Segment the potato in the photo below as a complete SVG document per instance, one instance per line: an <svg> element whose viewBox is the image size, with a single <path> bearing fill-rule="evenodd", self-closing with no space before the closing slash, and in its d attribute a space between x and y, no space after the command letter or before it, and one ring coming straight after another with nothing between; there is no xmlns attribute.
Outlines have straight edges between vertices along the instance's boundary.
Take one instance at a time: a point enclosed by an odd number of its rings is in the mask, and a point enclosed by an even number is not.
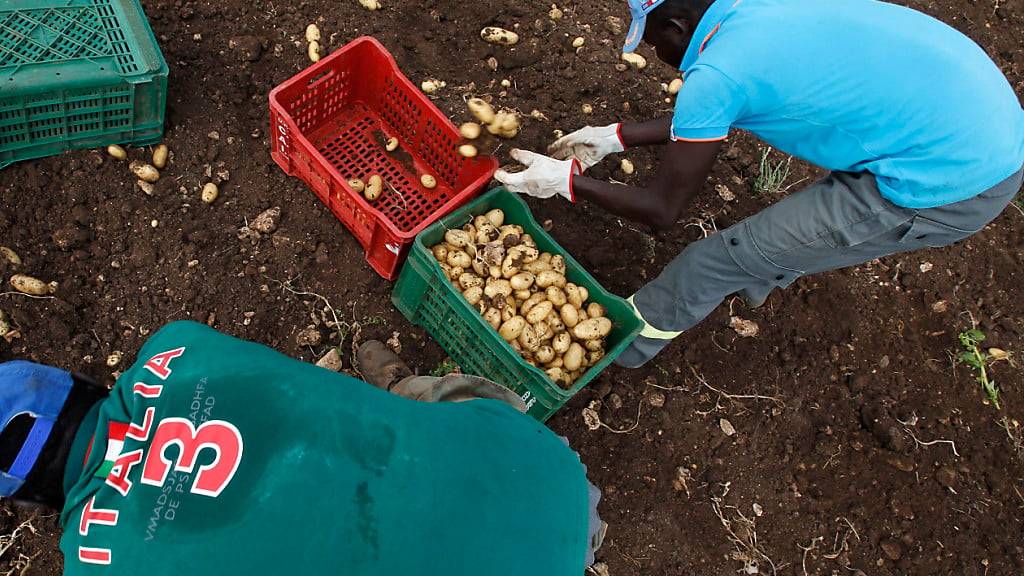
<svg viewBox="0 0 1024 576"><path fill-rule="evenodd" d="M483 315L486 322L491 325L493 329L498 330L501 325L501 312L494 308L490 308Z"/></svg>
<svg viewBox="0 0 1024 576"><path fill-rule="evenodd" d="M579 323L571 330L574 337L580 340L592 340L606 337L610 332L612 328L612 324L610 320L604 317L599 317L586 320Z"/></svg>
<svg viewBox="0 0 1024 576"><path fill-rule="evenodd" d="M504 246L500 243L496 242L489 242L483 246L479 253L479 257L489 266L500 266L503 261L504 261L506 254Z"/></svg>
<svg viewBox="0 0 1024 576"><path fill-rule="evenodd" d="M680 78L675 78L668 84L667 89L668 94L673 95L678 94L681 89L683 85L683 80Z"/></svg>
<svg viewBox="0 0 1024 576"><path fill-rule="evenodd" d="M527 264L523 265L523 270L527 271L536 275L542 273L542 272L551 270L550 261L538 260Z"/></svg>
<svg viewBox="0 0 1024 576"><path fill-rule="evenodd" d="M556 356L549 364L549 368L562 368L564 364L562 356Z"/></svg>
<svg viewBox="0 0 1024 576"><path fill-rule="evenodd" d="M510 342L509 343L509 344L515 352L516 351L521 357L523 354L523 350L521 346L518 341L519 340L514 340Z"/></svg>
<svg viewBox="0 0 1024 576"><path fill-rule="evenodd" d="M512 112L501 111L496 114L494 120L487 125L488 132L494 135L504 138L513 138L518 134L519 128L519 122L517 116Z"/></svg>
<svg viewBox="0 0 1024 576"><path fill-rule="evenodd" d="M533 291L526 289L528 290L520 290L513 293L514 298L519 302L525 302L529 297L533 295Z"/></svg>
<svg viewBox="0 0 1024 576"><path fill-rule="evenodd" d="M129 166L130 171L138 178L143 181L153 183L159 180L160 176L159 171L151 165L138 161L133 161Z"/></svg>
<svg viewBox="0 0 1024 576"><path fill-rule="evenodd" d="M531 235L520 232L520 239L522 244L535 248L536 248L536 244Z"/></svg>
<svg viewBox="0 0 1024 576"><path fill-rule="evenodd" d="M52 282L48 284L36 278L21 274L15 274L10 279L10 285L17 291L29 295L42 296L51 294L55 292L58 286L57 282Z"/></svg>
<svg viewBox="0 0 1024 576"><path fill-rule="evenodd" d="M381 10L382 6L378 0L359 0L359 4L364 8L370 11Z"/></svg>
<svg viewBox="0 0 1024 576"><path fill-rule="evenodd" d="M499 296L506 298L512 294L512 288L510 282L504 279L489 279L486 282L486 286L484 292L487 296L492 298ZM513 307L515 305L513 301Z"/></svg>
<svg viewBox="0 0 1024 576"><path fill-rule="evenodd" d="M578 313L579 321L581 322L586 320L590 318L586 310L586 308L580 308L579 310L578 308Z"/></svg>
<svg viewBox="0 0 1024 576"><path fill-rule="evenodd" d="M501 228L504 222L505 216L503 210L499 209L492 209L485 214L485 216L491 223L491 224L497 228Z"/></svg>
<svg viewBox="0 0 1024 576"><path fill-rule="evenodd" d="M639 54L633 53L624 53L621 55L621 59L632 66L637 69L642 69L646 67L647 63L646 58Z"/></svg>
<svg viewBox="0 0 1024 576"><path fill-rule="evenodd" d="M483 288L484 284L484 280L470 272L463 272L455 277L458 279L459 284L464 291L472 287L479 287ZM449 258L452 256L449 253Z"/></svg>
<svg viewBox="0 0 1024 576"><path fill-rule="evenodd" d="M603 340L599 339L593 340L588 340L584 342L584 346L588 351L603 350L605 344Z"/></svg>
<svg viewBox="0 0 1024 576"><path fill-rule="evenodd" d="M18 254L13 250L5 246L0 246L0 256L10 264L14 266L19 266L22 264L22 260Z"/></svg>
<svg viewBox="0 0 1024 576"><path fill-rule="evenodd" d="M467 101L467 106L472 114L481 122L485 124L489 124L495 120L495 113L492 106L484 100L479 98L472 98Z"/></svg>
<svg viewBox="0 0 1024 576"><path fill-rule="evenodd" d="M458 153L462 156L468 158L474 158L478 155L478 151L476 147L470 144L465 144L458 147Z"/></svg>
<svg viewBox="0 0 1024 576"><path fill-rule="evenodd" d="M488 275L488 268L484 262L479 258L473 258L472 263L472 270L480 277L485 279Z"/></svg>
<svg viewBox="0 0 1024 576"><path fill-rule="evenodd" d="M219 195L219 188L214 182L207 182L204 186L201 192L201 201L206 204L213 204L217 199Z"/></svg>
<svg viewBox="0 0 1024 576"><path fill-rule="evenodd" d="M549 300L545 300L538 303L529 310L526 314L526 320L532 324L545 320L553 310L553 305Z"/></svg>
<svg viewBox="0 0 1024 576"><path fill-rule="evenodd" d="M451 267L450 270L451 278L456 281L466 271L460 267Z"/></svg>
<svg viewBox="0 0 1024 576"><path fill-rule="evenodd" d="M563 289L557 286L549 286L545 292L547 298L555 307L560 308L567 303L567 298Z"/></svg>
<svg viewBox="0 0 1024 576"><path fill-rule="evenodd" d="M544 294L539 293L535 293L525 301L522 305L520 309L521 314L526 315L537 305L542 302L545 298Z"/></svg>
<svg viewBox="0 0 1024 576"><path fill-rule="evenodd" d="M540 345L540 340L537 336L535 329L531 325L527 324L522 330L518 338L518 341L525 351L526 350L532 352L536 351Z"/></svg>
<svg viewBox="0 0 1024 576"><path fill-rule="evenodd" d="M584 360L585 352L584 348L578 342L573 342L563 356L563 364L565 369L571 372L578 370L582 365Z"/></svg>
<svg viewBox="0 0 1024 576"><path fill-rule="evenodd" d="M452 272L452 268L445 262L440 262L439 265L442 270L447 278L454 281L457 277L457 276L453 278Z"/></svg>
<svg viewBox="0 0 1024 576"><path fill-rule="evenodd" d="M597 364L600 360L604 358L605 354L603 348L598 350L590 351L587 356L587 360L590 366Z"/></svg>
<svg viewBox="0 0 1024 576"><path fill-rule="evenodd" d="M500 336L505 340L510 342L517 339L519 337L526 325L526 319L521 316L514 316L503 323L499 329Z"/></svg>
<svg viewBox="0 0 1024 576"><path fill-rule="evenodd" d="M318 62L320 59L320 46L319 42L314 41L309 43L307 50L307 55L310 61L314 63Z"/></svg>
<svg viewBox="0 0 1024 576"><path fill-rule="evenodd" d="M536 275L536 284L539 288L543 288L545 289L551 286L565 287L566 281L565 276L552 270L546 270Z"/></svg>
<svg viewBox="0 0 1024 576"><path fill-rule="evenodd" d="M504 307L500 308L502 315L502 321L506 322L517 316L515 308L502 305Z"/></svg>
<svg viewBox="0 0 1024 576"><path fill-rule="evenodd" d="M347 181L348 186L356 193L361 193L365 190L365 185L363 181L357 178L352 178Z"/></svg>
<svg viewBox="0 0 1024 576"><path fill-rule="evenodd" d="M459 267L466 269L471 267L471 257L465 252L459 249L458 251L450 252L447 257L447 263L453 267Z"/></svg>
<svg viewBox="0 0 1024 576"><path fill-rule="evenodd" d="M369 177L363 191L364 198L372 202L379 198L383 191L383 181L381 176L374 174Z"/></svg>
<svg viewBox="0 0 1024 576"><path fill-rule="evenodd" d="M564 378L564 374L563 370L559 367L553 367L549 368L545 371L547 375L553 382L557 383Z"/></svg>
<svg viewBox="0 0 1024 576"><path fill-rule="evenodd" d="M508 256L513 259L514 264L517 268L537 260L539 256L539 251L534 247L519 245L509 248L507 251Z"/></svg>
<svg viewBox="0 0 1024 576"><path fill-rule="evenodd" d="M483 40L489 43L505 46L515 45L519 40L519 36L514 32L502 28L494 27L486 27L481 30L480 36Z"/></svg>
<svg viewBox="0 0 1024 576"><path fill-rule="evenodd" d="M554 335L549 325L546 321L543 320L532 325L539 341L543 342L553 337Z"/></svg>
<svg viewBox="0 0 1024 576"><path fill-rule="evenodd" d="M577 49L582 47L585 43L585 39L582 37L576 37L572 42L572 47Z"/></svg>
<svg viewBox="0 0 1024 576"><path fill-rule="evenodd" d="M472 237L467 232L460 230L449 230L445 232L444 238L447 243L457 248L464 248L472 243Z"/></svg>
<svg viewBox="0 0 1024 576"><path fill-rule="evenodd" d="M496 241L500 233L497 228L490 224L491 223L484 218L484 222L477 226L476 241L479 244L487 244Z"/></svg>
<svg viewBox="0 0 1024 576"><path fill-rule="evenodd" d="M321 41L321 33L319 29L315 23L310 23L307 27L305 31L305 38L307 42Z"/></svg>
<svg viewBox="0 0 1024 576"><path fill-rule="evenodd" d="M513 277L521 271L520 267L516 265L513 256L509 255L503 260L501 267L501 275L505 278L509 279Z"/></svg>
<svg viewBox="0 0 1024 576"><path fill-rule="evenodd" d="M436 188L437 184L437 180L434 176L427 174L421 175L420 181L422 186L427 189L432 189Z"/></svg>
<svg viewBox="0 0 1024 576"><path fill-rule="evenodd" d="M537 361L543 365L550 363L554 359L555 355L554 351L551 346L540 346L535 353L535 357Z"/></svg>
<svg viewBox="0 0 1024 576"><path fill-rule="evenodd" d="M447 256L449 249L443 244L437 244L431 248L431 251L438 262L447 262Z"/></svg>
<svg viewBox="0 0 1024 576"><path fill-rule="evenodd" d="M565 332L566 328L564 321L561 318L558 312L553 311L551 315L548 316L547 323L555 334Z"/></svg>
<svg viewBox="0 0 1024 576"><path fill-rule="evenodd" d="M605 316L606 312L605 308L600 304L596 302L591 302L587 307L587 313L588 317L593 318Z"/></svg>
<svg viewBox="0 0 1024 576"><path fill-rule="evenodd" d="M463 295L469 304L475 306L479 304L483 295L483 288L479 286L471 286L464 290Z"/></svg>
<svg viewBox="0 0 1024 576"><path fill-rule="evenodd" d="M529 289L534 284L535 276L529 272L520 272L512 277L510 281L512 288L517 291L524 291Z"/></svg>
<svg viewBox="0 0 1024 576"><path fill-rule="evenodd" d="M439 80L431 78L421 82L421 90L426 94L433 94L446 86L446 82Z"/></svg>
<svg viewBox="0 0 1024 576"><path fill-rule="evenodd" d="M549 264L550 265L552 258L553 257L551 253L545 252L540 255L539 259ZM531 240L532 242L532 237Z"/></svg>
<svg viewBox="0 0 1024 576"><path fill-rule="evenodd" d="M620 168L623 173L627 175L632 175L635 171L635 166L630 160L626 159L622 159L620 163Z"/></svg>
<svg viewBox="0 0 1024 576"><path fill-rule="evenodd" d="M399 145L399 141L397 137L392 137L386 140L385 147L386 151L392 152L398 149Z"/></svg>
<svg viewBox="0 0 1024 576"><path fill-rule="evenodd" d="M552 341L552 348L557 355L562 355L569 349L572 342L570 334L566 332L562 332L555 336Z"/></svg>
<svg viewBox="0 0 1024 576"><path fill-rule="evenodd" d="M162 169L166 166L169 153L168 147L164 144L159 144L154 150L152 156L152 165L158 169Z"/></svg>
<svg viewBox="0 0 1024 576"><path fill-rule="evenodd" d="M107 147L107 153L112 157L118 160L123 160L127 159L127 154L126 150L122 147L118 145L114 144Z"/></svg>
<svg viewBox="0 0 1024 576"><path fill-rule="evenodd" d="M152 183L146 182L142 180L137 180L136 184L142 192L149 196L153 196L155 193L155 187Z"/></svg>
<svg viewBox="0 0 1024 576"><path fill-rule="evenodd" d="M589 298L589 293L588 289L582 286L578 286L578 288L579 294L583 302L586 302Z"/></svg>
<svg viewBox="0 0 1024 576"><path fill-rule="evenodd" d="M492 265L489 269L489 276L493 278L502 278L502 270L501 266L496 266Z"/></svg>
<svg viewBox="0 0 1024 576"><path fill-rule="evenodd" d="M564 257L560 255L554 255L550 261L552 270L560 273L564 275L566 272L566 267Z"/></svg>
<svg viewBox="0 0 1024 576"><path fill-rule="evenodd" d="M466 122L460 126L459 130L462 137L469 140L474 140L480 136L481 132L481 127L479 124L472 122Z"/></svg>
<svg viewBox="0 0 1024 576"><path fill-rule="evenodd" d="M568 302L559 309L559 315L565 326L571 329L575 327L580 322L578 309Z"/></svg>

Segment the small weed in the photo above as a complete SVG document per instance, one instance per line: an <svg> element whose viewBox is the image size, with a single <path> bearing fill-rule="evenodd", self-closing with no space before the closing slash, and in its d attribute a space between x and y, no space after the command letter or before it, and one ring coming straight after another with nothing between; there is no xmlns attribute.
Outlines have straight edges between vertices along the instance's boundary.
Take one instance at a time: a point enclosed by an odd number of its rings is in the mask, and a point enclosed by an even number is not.
<svg viewBox="0 0 1024 576"><path fill-rule="evenodd" d="M981 349L979 345L986 339L986 334L975 328L959 333L959 340L963 350L958 357L961 362L973 368L976 373L976 380L982 387L989 399L996 408L1000 410L999 391L994 380L989 379L987 367L993 357Z"/></svg>
<svg viewBox="0 0 1024 576"><path fill-rule="evenodd" d="M792 156L787 156L786 158L775 163L771 161L770 156L772 151L772 147L765 147L762 152L762 156L760 162L759 173L754 183L754 189L756 193L770 195L778 193L783 191L783 185L790 174L791 170Z"/></svg>
<svg viewBox="0 0 1024 576"><path fill-rule="evenodd" d="M438 364L435 368L430 371L430 375L434 377L442 377L449 374L458 372L460 369L457 363L450 358L446 358L445 360Z"/></svg>

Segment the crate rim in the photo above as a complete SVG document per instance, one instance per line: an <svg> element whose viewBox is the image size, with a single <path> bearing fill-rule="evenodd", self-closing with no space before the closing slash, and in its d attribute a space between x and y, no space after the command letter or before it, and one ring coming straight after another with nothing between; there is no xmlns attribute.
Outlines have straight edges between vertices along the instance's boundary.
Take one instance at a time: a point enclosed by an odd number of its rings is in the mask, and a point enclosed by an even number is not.
<svg viewBox="0 0 1024 576"><path fill-rule="evenodd" d="M535 221L527 204L518 195L509 191L503 186L498 186L469 201L461 207L432 223L429 228L436 226L452 229L445 225L445 221L454 217L457 212L470 211L478 204L484 203L495 197L506 196L522 207L536 226L536 232L533 236L540 236L562 250L562 255L568 264L574 265L591 284L597 287L601 295L609 299L621 301L626 307L631 307L625 299L609 291L559 243ZM457 296L458 305L464 310L470 311L474 322L488 331L492 332L504 350L520 361L523 367L533 374L550 381L546 373L538 367L530 365L498 334L452 285L427 246L422 234L416 236L414 250L424 252L433 272L446 280L442 283ZM568 401L593 380L584 378L589 372L601 366L594 378L610 364L610 360L590 367L568 391L555 383L551 390L558 400ZM633 327L623 340L631 340L640 333L642 328L638 318Z"/></svg>
<svg viewBox="0 0 1024 576"><path fill-rule="evenodd" d="M320 69L349 52L363 45L368 44L380 50L386 57L389 64L396 71L399 81L418 93L422 93L402 71L394 57L381 42L372 36L364 35L353 40L333 52L326 57L300 71L274 88L269 95L272 106L287 125L293 136L298 138L309 150L317 151L313 159L337 179L344 191L358 203L361 208L374 214L379 222L386 226L390 233L405 241L413 240L422 232L442 219L425 220L409 231L402 231L393 223L389 217L378 209L361 194L354 191L333 165L329 163L308 138L298 128L290 114L284 110L278 99L280 92L302 82L308 82L321 73ZM438 208L436 212L447 215L452 212L459 200L460 195L456 193ZM498 160L491 155L477 159L490 164L489 174L498 168ZM441 111L446 123L453 132L458 130L450 118ZM476 187L480 183L474 183L471 187Z"/></svg>

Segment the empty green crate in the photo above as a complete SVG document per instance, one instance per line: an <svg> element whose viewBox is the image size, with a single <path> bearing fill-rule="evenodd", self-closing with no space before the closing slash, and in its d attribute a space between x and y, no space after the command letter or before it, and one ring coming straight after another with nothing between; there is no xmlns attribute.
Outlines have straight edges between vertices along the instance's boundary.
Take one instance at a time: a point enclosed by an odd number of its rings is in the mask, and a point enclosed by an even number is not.
<svg viewBox="0 0 1024 576"><path fill-rule="evenodd" d="M393 291L393 302L406 318L425 329L466 373L484 377L509 387L523 398L529 409L529 415L544 422L612 362L634 340L641 329L641 323L627 302L604 289L592 276L539 226L523 200L503 188L497 188L450 214L418 235ZM429 248L442 241L445 230L460 228L475 217L495 208L505 211L506 223L519 224L533 237L541 251L564 256L568 281L587 288L592 302L603 304L614 327L606 342L606 357L588 369L567 391L552 382L541 369L531 366L513 350L465 299L445 276Z"/></svg>
<svg viewBox="0 0 1024 576"><path fill-rule="evenodd" d="M138 0L0 0L0 168L17 161L57 154L67 150L96 147L117 143L144 145L159 142L163 135L168 69Z"/></svg>

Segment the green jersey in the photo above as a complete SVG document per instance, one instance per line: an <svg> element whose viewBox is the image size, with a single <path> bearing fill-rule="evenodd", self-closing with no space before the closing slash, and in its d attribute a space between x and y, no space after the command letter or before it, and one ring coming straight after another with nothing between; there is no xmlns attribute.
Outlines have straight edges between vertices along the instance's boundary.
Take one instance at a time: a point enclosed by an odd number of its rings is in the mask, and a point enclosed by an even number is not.
<svg viewBox="0 0 1024 576"><path fill-rule="evenodd" d="M273 574L504 576L531 574L579 576L584 568L588 529L588 486L580 459L554 433L509 406L494 400L434 404L418 403L388 394L363 382L285 357L265 347L231 338L199 324L183 322L166 326L146 343L134 365L120 377L109 398L95 407L77 433L65 480L67 502L60 518L65 531L61 542L67 575L122 574L256 575Z"/></svg>

